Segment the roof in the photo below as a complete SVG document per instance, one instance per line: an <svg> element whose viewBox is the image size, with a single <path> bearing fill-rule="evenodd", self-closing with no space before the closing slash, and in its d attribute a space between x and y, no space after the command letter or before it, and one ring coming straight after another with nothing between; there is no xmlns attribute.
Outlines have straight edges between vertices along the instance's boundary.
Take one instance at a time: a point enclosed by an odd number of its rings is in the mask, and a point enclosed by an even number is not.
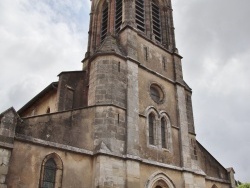
<svg viewBox="0 0 250 188"><path fill-rule="evenodd" d="M211 157L222 167L226 170L228 170L213 156L205 147L204 148L201 143L196 140L197 144L201 147L202 147L202 149L210 155L210 157Z"/></svg>
<svg viewBox="0 0 250 188"><path fill-rule="evenodd" d="M55 90L53 89L57 89L58 83L59 82L53 82L49 85L39 93L27 103L20 109L16 112L19 114L21 114L23 112L32 105L36 102L46 94L50 91Z"/></svg>

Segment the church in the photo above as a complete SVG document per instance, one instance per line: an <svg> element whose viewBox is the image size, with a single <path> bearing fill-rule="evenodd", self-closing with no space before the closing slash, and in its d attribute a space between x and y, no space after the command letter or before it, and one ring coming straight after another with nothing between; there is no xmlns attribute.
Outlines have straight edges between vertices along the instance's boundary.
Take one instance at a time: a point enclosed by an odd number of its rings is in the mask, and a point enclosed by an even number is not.
<svg viewBox="0 0 250 188"><path fill-rule="evenodd" d="M82 62L82 70L60 72L58 81L53 82L17 111L12 107L0 114L0 188L235 188L234 172L233 168L224 168L196 139L192 105L192 91L183 78L181 56L176 48L171 0L92 0L87 51Z"/></svg>

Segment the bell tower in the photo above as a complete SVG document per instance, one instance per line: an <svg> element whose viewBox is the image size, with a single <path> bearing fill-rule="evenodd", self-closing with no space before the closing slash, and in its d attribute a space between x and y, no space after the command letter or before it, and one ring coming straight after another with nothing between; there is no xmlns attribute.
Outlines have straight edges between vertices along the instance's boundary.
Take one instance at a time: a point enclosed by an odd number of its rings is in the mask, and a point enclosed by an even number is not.
<svg viewBox="0 0 250 188"><path fill-rule="evenodd" d="M102 0L104 1L96 0L92 0L92 4L90 16L90 22L89 39L88 48L86 56L93 55L100 47L107 36L111 36L117 38L115 39L120 39L120 36L123 30L128 27L144 38L151 41L165 49L172 52L176 49L175 43L174 30L173 22L171 0Z"/></svg>
<svg viewBox="0 0 250 188"><path fill-rule="evenodd" d="M141 168L143 159L154 164L160 163L174 166L188 170L182 174L182 182L181 187L188 187L192 185L194 180L192 172L197 171L202 174L197 161L196 143L191 98L192 92L190 88L183 80L181 58L176 47L172 11L171 0L92 0L90 19L88 48L83 63L83 69L88 75L88 106L95 106L94 143L97 153L102 153L125 157L125 162L121 164L124 168L123 172L126 176L126 183L130 187L140 187ZM105 184L107 179L114 181L114 174L106 174L101 171L113 167L110 163L105 165L100 161L108 161L104 156L98 154L95 179L96 187ZM205 187L204 182L199 183L201 187ZM105 178L98 175L102 174Z"/></svg>

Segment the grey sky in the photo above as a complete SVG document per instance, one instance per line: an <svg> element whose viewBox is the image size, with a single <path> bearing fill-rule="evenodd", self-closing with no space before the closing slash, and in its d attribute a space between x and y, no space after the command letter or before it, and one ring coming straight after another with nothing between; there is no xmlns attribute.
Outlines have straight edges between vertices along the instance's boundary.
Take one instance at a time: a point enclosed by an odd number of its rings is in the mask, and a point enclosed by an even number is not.
<svg viewBox="0 0 250 188"><path fill-rule="evenodd" d="M250 128L249 120L247 118L250 113L250 88L248 83L250 79L250 25L247 20L250 16L250 0L172 0L173 4L177 46L183 58L183 68L185 80L193 90L193 106L197 138L219 162L226 167L234 166L237 180L250 182L250 162L249 158L250 152L250 142L249 138ZM81 61L86 50L90 0L65 0L61 1L51 0L36 1L32 0L0 0L0 62L1 66L0 73L0 112L13 105L17 110L35 95L50 83L57 80L56 76L62 71L81 70Z"/></svg>

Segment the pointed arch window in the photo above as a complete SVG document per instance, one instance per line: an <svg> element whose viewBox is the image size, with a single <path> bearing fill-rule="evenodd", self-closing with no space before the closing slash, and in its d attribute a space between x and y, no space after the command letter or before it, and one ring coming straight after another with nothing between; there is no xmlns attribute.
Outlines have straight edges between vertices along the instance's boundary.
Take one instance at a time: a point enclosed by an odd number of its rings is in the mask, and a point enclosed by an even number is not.
<svg viewBox="0 0 250 188"><path fill-rule="evenodd" d="M115 31L117 34L120 30L122 22L122 13L123 7L123 3L122 1L124 0L116 0L116 8L115 23Z"/></svg>
<svg viewBox="0 0 250 188"><path fill-rule="evenodd" d="M152 18L152 31L155 37L155 40L159 42L163 41L162 40L161 27L160 12L160 9L158 3L157 3L154 1L153 0L151 4Z"/></svg>
<svg viewBox="0 0 250 188"><path fill-rule="evenodd" d="M102 19L101 34L101 42L104 40L107 34L108 26L108 3L105 3L103 6L102 15Z"/></svg>
<svg viewBox="0 0 250 188"><path fill-rule="evenodd" d="M148 121L149 131L149 143L150 145L154 145L154 131L155 117L151 112L149 115Z"/></svg>
<svg viewBox="0 0 250 188"><path fill-rule="evenodd" d="M144 0L136 0L135 3L135 13L136 21L137 29L143 32L145 32L145 9Z"/></svg>
<svg viewBox="0 0 250 188"><path fill-rule="evenodd" d="M165 134L166 130L166 122L165 118L161 118L161 138L162 148L167 148L166 137L166 132Z"/></svg>
<svg viewBox="0 0 250 188"><path fill-rule="evenodd" d="M45 163L44 169L44 173L43 184L42 182L43 186L41 187L46 188L53 188L55 187L55 183L56 171L57 169L55 161L52 158L50 159Z"/></svg>
<svg viewBox="0 0 250 188"><path fill-rule="evenodd" d="M41 170L40 183L40 188L51 188L62 187L62 176L63 166L62 162L60 158L56 153L52 153L52 154L47 155L43 161Z"/></svg>

